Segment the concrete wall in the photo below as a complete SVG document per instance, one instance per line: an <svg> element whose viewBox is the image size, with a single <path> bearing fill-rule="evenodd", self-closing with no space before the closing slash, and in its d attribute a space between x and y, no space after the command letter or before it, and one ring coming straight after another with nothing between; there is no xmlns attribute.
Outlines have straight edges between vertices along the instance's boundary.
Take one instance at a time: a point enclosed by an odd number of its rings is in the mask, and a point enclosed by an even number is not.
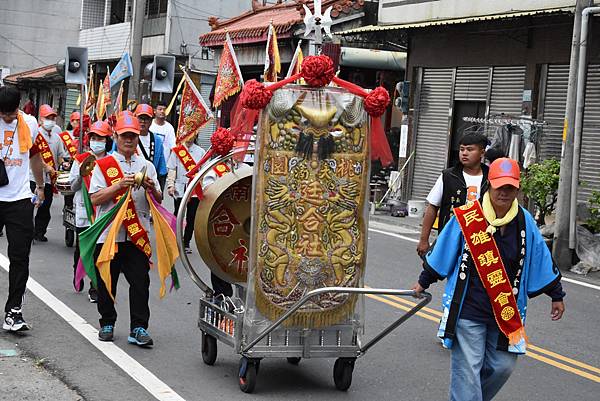
<svg viewBox="0 0 600 401"><path fill-rule="evenodd" d="M523 11L538 10L561 7L575 7L575 0L456 0L379 0L379 24L400 24L440 19L461 18Z"/></svg>
<svg viewBox="0 0 600 401"><path fill-rule="evenodd" d="M171 15L170 22L167 22L167 27L171 26L168 33L168 53L178 56L182 54L180 46L184 41L187 45L187 54L192 55L192 64L197 69L210 71L215 70L213 60L202 60L199 42L199 36L211 30L207 20L211 16L215 16L222 20L237 16L251 9L251 0L202 1L192 0L177 0L177 2L170 1L168 15Z"/></svg>
<svg viewBox="0 0 600 401"><path fill-rule="evenodd" d="M540 64L569 64L573 18L571 14L531 18L524 18L486 22L417 29L408 32L409 49L407 79L411 80L415 67L439 67L527 65L525 89L532 89L536 95L536 75ZM590 63L600 63L600 29L593 27L588 45L588 59ZM536 99L532 99L534 108Z"/></svg>
<svg viewBox="0 0 600 401"><path fill-rule="evenodd" d="M67 46L77 46L79 37L79 31L81 7L81 0L1 0L0 6L0 65L10 68L11 74L36 68L55 63L60 59L64 58Z"/></svg>

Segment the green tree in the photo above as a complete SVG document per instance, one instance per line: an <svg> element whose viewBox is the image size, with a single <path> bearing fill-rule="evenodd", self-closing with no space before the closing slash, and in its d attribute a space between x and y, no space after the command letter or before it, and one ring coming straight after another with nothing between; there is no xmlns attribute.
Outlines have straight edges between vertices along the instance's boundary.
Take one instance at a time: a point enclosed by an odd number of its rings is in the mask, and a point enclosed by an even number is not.
<svg viewBox="0 0 600 401"><path fill-rule="evenodd" d="M523 173L521 179L521 187L525 195L533 201L538 212L538 216L536 220L539 226L545 224L545 217L553 212L556 204L559 180L560 162L555 159L547 159L540 163L535 163L529 166L526 172Z"/></svg>

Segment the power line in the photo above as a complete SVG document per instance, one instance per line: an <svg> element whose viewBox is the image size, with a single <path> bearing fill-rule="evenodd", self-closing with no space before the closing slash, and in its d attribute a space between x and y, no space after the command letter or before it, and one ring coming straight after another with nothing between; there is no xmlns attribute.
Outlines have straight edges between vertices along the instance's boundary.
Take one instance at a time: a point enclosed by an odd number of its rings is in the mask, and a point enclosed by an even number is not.
<svg viewBox="0 0 600 401"><path fill-rule="evenodd" d="M36 56L17 44L10 39L5 36L1 34L0 35L1 39L2 38L13 45L14 46L21 50L28 55L32 57L39 62L43 63L45 65L49 64L47 62L40 59Z"/></svg>
<svg viewBox="0 0 600 401"><path fill-rule="evenodd" d="M175 0L171 0L175 3L184 8L186 8L190 10L196 11L198 15L203 15L201 16L209 17L214 16L220 18L227 18L225 16L210 12L211 11L206 11L180 2Z"/></svg>

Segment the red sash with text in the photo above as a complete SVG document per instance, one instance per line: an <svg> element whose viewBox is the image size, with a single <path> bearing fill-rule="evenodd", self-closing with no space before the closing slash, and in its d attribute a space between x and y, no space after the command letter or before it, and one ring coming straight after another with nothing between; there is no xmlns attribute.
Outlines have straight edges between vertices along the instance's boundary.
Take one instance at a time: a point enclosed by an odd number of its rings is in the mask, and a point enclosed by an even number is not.
<svg viewBox="0 0 600 401"><path fill-rule="evenodd" d="M192 170L195 166L196 162L191 155L186 147L182 144L172 148L172 150L176 155L186 170L188 172ZM203 196L202 192L201 183L195 187L194 193L200 200ZM189 181L190 181L194 178L190 176Z"/></svg>
<svg viewBox="0 0 600 401"><path fill-rule="evenodd" d="M509 340L509 344L515 345L522 339L527 339L513 291L496 243L492 235L486 231L488 225L479 201L475 201L454 209L455 215L459 224L480 279L484 286L491 303L495 320L500 330Z"/></svg>
<svg viewBox="0 0 600 401"><path fill-rule="evenodd" d="M54 193L58 193L57 192L54 186L58 175L56 171L56 167L53 154L50 148L48 143L42 134L38 134L35 140L35 145L38 149L44 163L49 166L55 169L55 173L50 175L51 183Z"/></svg>
<svg viewBox="0 0 600 401"><path fill-rule="evenodd" d="M131 241L135 244L138 249L145 253L149 259L152 253L148 235L140 221L138 216L132 198L127 202L127 207L123 224ZM112 156L108 156L96 161L103 175L108 186L118 183L124 176L117 160ZM115 195L113 202L117 203L121 197L126 193L126 188Z"/></svg>
<svg viewBox="0 0 600 401"><path fill-rule="evenodd" d="M74 142L70 135L67 131L64 131L59 134L60 137L63 142L66 149L70 155L71 159L74 159L77 155L77 147L76 147Z"/></svg>

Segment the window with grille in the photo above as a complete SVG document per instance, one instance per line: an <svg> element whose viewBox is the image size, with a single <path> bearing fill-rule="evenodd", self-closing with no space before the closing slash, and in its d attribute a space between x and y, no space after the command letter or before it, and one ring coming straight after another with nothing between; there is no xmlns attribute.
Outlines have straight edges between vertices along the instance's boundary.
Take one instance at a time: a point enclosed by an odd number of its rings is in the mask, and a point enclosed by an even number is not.
<svg viewBox="0 0 600 401"><path fill-rule="evenodd" d="M146 0L146 9L145 14L147 18L156 18L166 16L168 3L168 0Z"/></svg>

